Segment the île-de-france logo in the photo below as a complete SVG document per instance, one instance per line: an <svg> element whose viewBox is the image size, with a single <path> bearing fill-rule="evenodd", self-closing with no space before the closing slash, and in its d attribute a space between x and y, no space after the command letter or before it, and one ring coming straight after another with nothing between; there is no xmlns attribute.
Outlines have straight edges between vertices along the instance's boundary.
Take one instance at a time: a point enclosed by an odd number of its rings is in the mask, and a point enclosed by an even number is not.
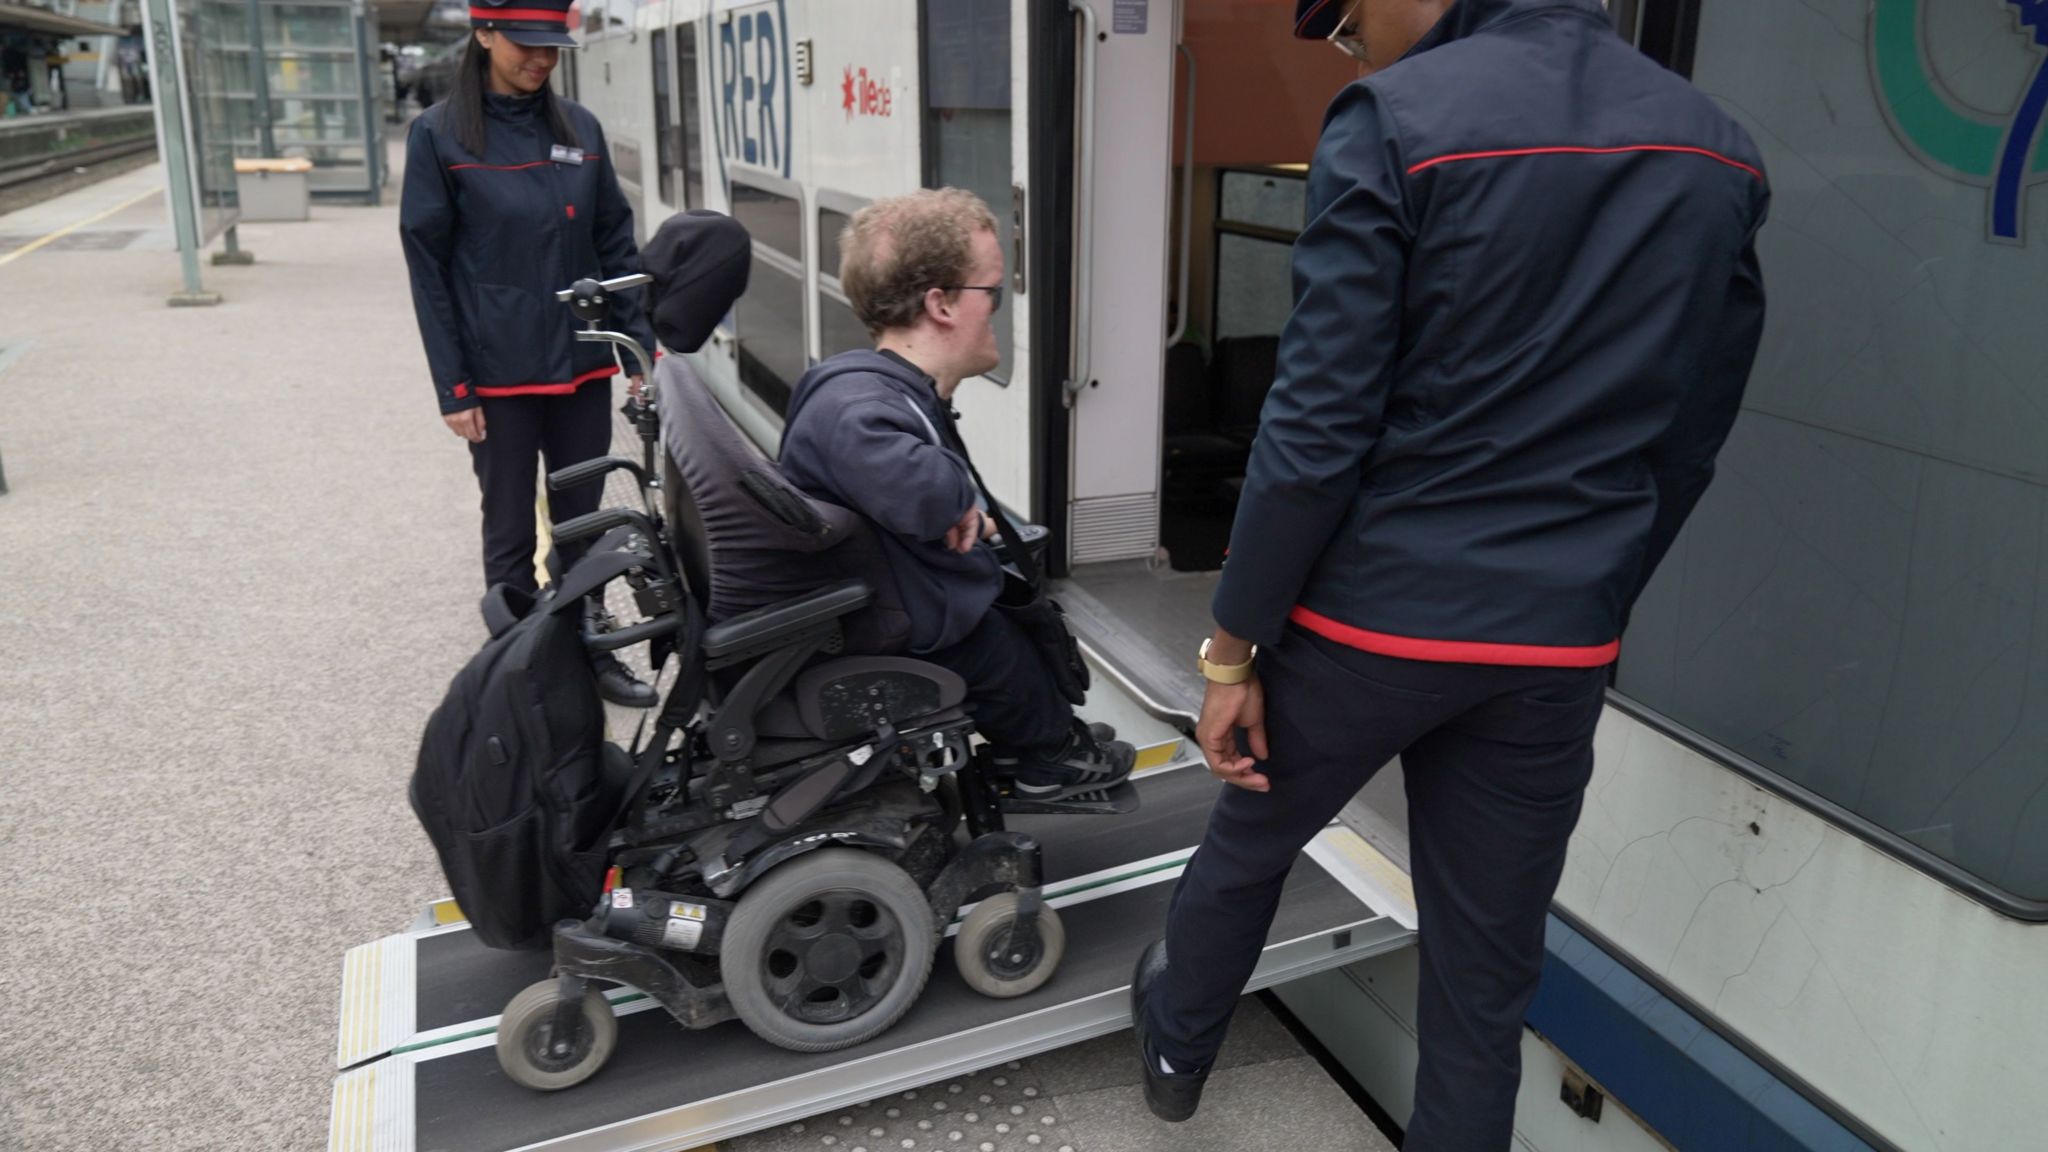
<svg viewBox="0 0 2048 1152"><path fill-rule="evenodd" d="M888 83L879 77L872 77L864 66L857 70L849 65L845 70L842 86L842 105L849 122L857 115L887 117L892 116L893 94Z"/></svg>
<svg viewBox="0 0 2048 1152"><path fill-rule="evenodd" d="M2048 179L2048 147L2043 147L2042 130L2048 109L2048 0L2002 0L2013 20L2014 32L2027 55L2026 84L2005 110L1986 109L1959 98L1931 63L1926 34L1929 8L1957 0L1873 0L1869 42L1870 67L1880 103L1896 136L1926 167L1958 181L1989 189L1988 237L1996 243L2023 244L2025 197L2030 185Z"/></svg>

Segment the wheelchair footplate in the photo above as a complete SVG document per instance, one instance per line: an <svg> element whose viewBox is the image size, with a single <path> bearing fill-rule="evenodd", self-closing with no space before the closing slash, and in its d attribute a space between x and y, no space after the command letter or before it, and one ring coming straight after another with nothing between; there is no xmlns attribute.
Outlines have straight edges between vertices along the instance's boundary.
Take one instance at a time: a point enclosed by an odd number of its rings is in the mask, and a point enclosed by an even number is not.
<svg viewBox="0 0 2048 1152"><path fill-rule="evenodd" d="M1127 779L1105 789L1083 793L1054 800L1043 800L1014 794L1007 784L999 785L996 789L1000 810L1007 814L1030 815L1044 814L1095 815L1124 815L1137 811L1140 806L1140 798L1134 783Z"/></svg>

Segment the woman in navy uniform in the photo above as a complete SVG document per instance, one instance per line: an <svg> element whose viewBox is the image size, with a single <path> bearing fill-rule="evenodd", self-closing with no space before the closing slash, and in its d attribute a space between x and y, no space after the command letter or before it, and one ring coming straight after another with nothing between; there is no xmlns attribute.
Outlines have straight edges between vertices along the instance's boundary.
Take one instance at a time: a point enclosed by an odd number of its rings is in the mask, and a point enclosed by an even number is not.
<svg viewBox="0 0 2048 1152"><path fill-rule="evenodd" d="M609 160L603 129L589 110L552 92L547 83L563 49L577 46L568 33L568 0L485 0L471 10L473 32L451 94L415 120L408 138L400 226L418 321L441 414L451 430L468 442L482 494L484 581L534 590L536 458L551 471L606 453L611 441L611 378L619 369L609 345L573 341L574 319L553 294L581 277L607 278L640 271L632 214ZM594 658L601 692L608 701L638 707L652 706L656 694L609 654ZM602 495L602 481L548 494L551 513L558 522L595 510ZM654 334L631 293L612 300L614 325L653 349ZM564 545L561 560L572 563L581 547Z"/></svg>

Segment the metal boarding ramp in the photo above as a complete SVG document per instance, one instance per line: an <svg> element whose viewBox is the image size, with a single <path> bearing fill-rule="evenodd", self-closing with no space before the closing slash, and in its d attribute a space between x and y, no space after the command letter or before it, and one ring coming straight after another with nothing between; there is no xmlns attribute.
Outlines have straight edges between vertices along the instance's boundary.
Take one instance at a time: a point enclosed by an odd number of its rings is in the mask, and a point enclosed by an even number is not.
<svg viewBox="0 0 2048 1152"><path fill-rule="evenodd" d="M449 903L436 904L408 931L351 949L344 962L329 1152L508 1152L514 1148L593 1152L680 1152L1001 1065L1129 1027L1128 978L1138 951L1161 930L1172 887L1202 835L1218 785L1176 731L1149 716L1106 677L1099 677L1086 716L1110 722L1142 749L1135 781L1143 806L1131 816L1011 816L1008 824L1044 842L1047 902L1061 910L1069 945L1062 965L1048 985L1017 1000L989 1000L966 987L944 946L919 1002L896 1026L865 1045L807 1055L770 1046L737 1022L689 1033L637 991L608 989L619 1019L619 1050L590 1082L560 1093L532 1093L503 1076L494 1051L497 1014L515 993L549 973L550 952L500 952L481 947ZM1291 876L1249 992L1403 947L1412 940L1402 869L1350 829L1334 823L1311 844Z"/></svg>

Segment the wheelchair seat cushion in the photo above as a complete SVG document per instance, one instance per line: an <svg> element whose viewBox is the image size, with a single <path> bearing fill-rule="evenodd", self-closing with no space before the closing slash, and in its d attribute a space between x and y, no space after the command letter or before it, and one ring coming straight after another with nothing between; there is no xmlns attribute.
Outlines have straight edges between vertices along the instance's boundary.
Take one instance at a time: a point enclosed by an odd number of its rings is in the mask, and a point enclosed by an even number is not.
<svg viewBox="0 0 2048 1152"><path fill-rule="evenodd" d="M955 672L907 657L842 657L822 663L801 672L789 690L770 702L756 717L756 734L765 739L843 741L872 734L883 721L898 729L924 722L965 702L966 684Z"/></svg>

